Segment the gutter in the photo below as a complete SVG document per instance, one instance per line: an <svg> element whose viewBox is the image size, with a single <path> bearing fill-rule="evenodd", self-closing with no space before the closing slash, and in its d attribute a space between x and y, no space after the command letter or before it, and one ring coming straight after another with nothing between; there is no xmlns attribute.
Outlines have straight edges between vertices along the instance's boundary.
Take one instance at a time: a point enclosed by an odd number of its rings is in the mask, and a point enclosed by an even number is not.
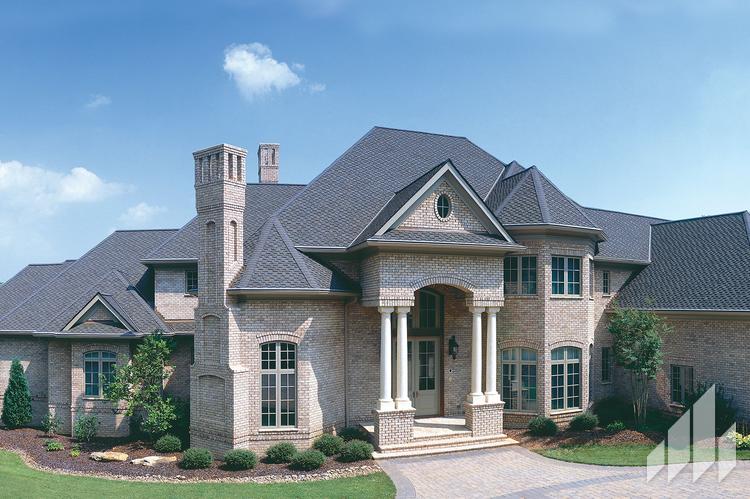
<svg viewBox="0 0 750 499"><path fill-rule="evenodd" d="M359 292L352 291L319 289L299 288L231 288L227 290L227 294L236 295L263 297L263 296L274 297L282 296L299 297L318 297L322 298L331 297L355 297L359 296Z"/></svg>
<svg viewBox="0 0 750 499"><path fill-rule="evenodd" d="M353 247L351 250L356 251L363 249L384 247L397 249L428 250L436 250L442 252L448 250L459 250L459 252L484 253L502 254L510 252L523 250L527 247L518 244L500 245L496 245L479 243L427 242L418 242L402 240L390 240L386 241L376 240L368 240Z"/></svg>
<svg viewBox="0 0 750 499"><path fill-rule="evenodd" d="M143 259L139 262L145 265L159 265L182 264L197 264L199 259L193 258L172 258L170 259Z"/></svg>

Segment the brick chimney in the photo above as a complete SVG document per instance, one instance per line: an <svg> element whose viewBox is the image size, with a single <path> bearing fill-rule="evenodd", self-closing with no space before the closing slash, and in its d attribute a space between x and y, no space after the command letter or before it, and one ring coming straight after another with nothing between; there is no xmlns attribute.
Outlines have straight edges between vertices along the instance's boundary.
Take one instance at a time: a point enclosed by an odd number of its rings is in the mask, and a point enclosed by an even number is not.
<svg viewBox="0 0 750 499"><path fill-rule="evenodd" d="M279 175L279 151L280 145L273 143L260 143L258 149L258 173L259 183L278 183Z"/></svg>

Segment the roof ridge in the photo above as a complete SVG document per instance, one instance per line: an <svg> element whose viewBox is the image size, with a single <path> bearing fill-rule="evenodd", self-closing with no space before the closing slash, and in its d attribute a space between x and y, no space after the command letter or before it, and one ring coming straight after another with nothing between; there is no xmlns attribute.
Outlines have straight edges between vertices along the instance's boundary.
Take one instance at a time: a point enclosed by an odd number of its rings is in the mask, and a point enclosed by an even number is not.
<svg viewBox="0 0 750 499"><path fill-rule="evenodd" d="M300 183L283 183L279 182L273 183L252 182L248 182L245 186L305 186L308 184Z"/></svg>
<svg viewBox="0 0 750 499"><path fill-rule="evenodd" d="M171 236L169 237L162 243L155 248L147 255L145 259L147 259L153 254L160 250L168 243L175 239L181 232L184 229L189 225L195 220L197 219L197 214L187 222Z"/></svg>
<svg viewBox="0 0 750 499"><path fill-rule="evenodd" d="M318 287L314 276L304 260L300 257L300 253L294 246L288 234L277 217L274 221L274 225L278 233L298 267L305 277L310 287L314 288Z"/></svg>
<svg viewBox="0 0 750 499"><path fill-rule="evenodd" d="M272 214L254 234L260 232L257 245L247 262L246 272L253 273L260 258L260 253L259 249L265 246L269 236L270 232L273 227L273 221L275 218Z"/></svg>
<svg viewBox="0 0 750 499"><path fill-rule="evenodd" d="M415 133L427 135L440 136L447 137L464 139L469 140L464 136L454 135L442 133L428 132L420 130L408 129L403 128L389 127L376 125L370 130L379 129L404 132L411 133Z"/></svg>
<svg viewBox="0 0 750 499"><path fill-rule="evenodd" d="M524 180L525 179L520 179L516 184L500 203L498 205L494 212L498 214L505 208L512 197L516 194ZM518 175L524 174L528 175L532 168L528 168L523 171L518 173L503 180L503 182Z"/></svg>
<svg viewBox="0 0 750 499"><path fill-rule="evenodd" d="M141 305L156 321L159 325L163 326L163 331L167 331L170 329L162 318L156 311L156 310L149 305L136 286L132 284L120 270L115 269L115 271L119 276L123 282L127 284L127 291L130 292ZM124 309L121 313L125 314ZM132 325L132 318L131 323Z"/></svg>
<svg viewBox="0 0 750 499"><path fill-rule="evenodd" d="M528 169L530 170L536 196L542 219L542 222L547 223L551 223L550 220L551 220L549 206L546 199L546 194L543 187L538 168L534 164Z"/></svg>
<svg viewBox="0 0 750 499"><path fill-rule="evenodd" d="M571 198L568 196L547 177L544 174L536 165L532 165L529 169L535 169L539 174L545 180L561 194L579 213L586 220L591 224L590 227L602 230L597 226L595 222L591 220L583 210L581 206Z"/></svg>
<svg viewBox="0 0 750 499"><path fill-rule="evenodd" d="M175 228L173 229L119 229L113 230L113 233L132 232L165 232L178 231L181 229L179 228Z"/></svg>
<svg viewBox="0 0 750 499"><path fill-rule="evenodd" d="M671 221L668 219L664 219L664 218L638 214L634 213L608 209L579 205L579 206L585 210L605 211L606 212L621 214L625 215L634 216L642 218L647 218L656 220Z"/></svg>
<svg viewBox="0 0 750 499"><path fill-rule="evenodd" d="M750 213L749 211L745 211L743 216L744 216L747 234L748 236L748 241L750 244Z"/></svg>
<svg viewBox="0 0 750 499"><path fill-rule="evenodd" d="M742 215L744 219L746 216L747 210L742 210L742 211L726 213L712 215L708 215L676 220L669 220L653 224L651 225L663 225L675 223L686 222L705 219L723 217L735 215Z"/></svg>

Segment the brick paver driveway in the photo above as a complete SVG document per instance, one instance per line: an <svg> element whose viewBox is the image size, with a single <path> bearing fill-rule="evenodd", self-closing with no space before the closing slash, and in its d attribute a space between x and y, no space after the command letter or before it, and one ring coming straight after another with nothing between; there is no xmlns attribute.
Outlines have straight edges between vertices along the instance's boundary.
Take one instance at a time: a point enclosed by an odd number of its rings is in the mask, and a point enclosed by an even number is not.
<svg viewBox="0 0 750 499"><path fill-rule="evenodd" d="M396 484L399 498L414 497L434 498L457 497L465 498L496 497L733 497L750 497L750 463L738 462L736 467L720 484L717 479L718 472L715 465L697 481L693 483L690 465L668 484L666 468L648 484L644 467L607 467L567 463L546 458L518 446L502 448L434 456L384 460L379 463Z"/></svg>

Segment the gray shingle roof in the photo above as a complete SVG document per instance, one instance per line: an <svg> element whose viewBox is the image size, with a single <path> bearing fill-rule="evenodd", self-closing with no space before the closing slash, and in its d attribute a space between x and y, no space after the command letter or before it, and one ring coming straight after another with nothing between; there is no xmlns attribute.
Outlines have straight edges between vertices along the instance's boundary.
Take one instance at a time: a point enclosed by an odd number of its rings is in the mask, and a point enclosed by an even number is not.
<svg viewBox="0 0 750 499"><path fill-rule="evenodd" d="M244 232L246 239L250 238L276 210L304 188L304 185L292 184L247 184L246 189L246 206L244 220ZM148 255L143 261L148 261L197 260L199 252L198 248L199 242L198 237L197 218L193 218L170 238Z"/></svg>
<svg viewBox="0 0 750 499"><path fill-rule="evenodd" d="M279 219L297 246L349 247L391 200L394 195L441 163L449 159L482 199L489 191L504 168L503 163L465 138L427 133L375 127L338 158L286 206L280 211Z"/></svg>
<svg viewBox="0 0 750 499"><path fill-rule="evenodd" d="M33 264L29 265L23 269L17 274L0 286L0 318L9 311L25 300L42 285L55 277L75 260L68 260L64 262L52 264Z"/></svg>
<svg viewBox="0 0 750 499"><path fill-rule="evenodd" d="M649 248L651 224L664 222L664 219L637 215L593 208L583 208L590 219L605 231L608 240L598 243L597 259L619 261L617 260L649 263Z"/></svg>
<svg viewBox="0 0 750 499"><path fill-rule="evenodd" d="M565 195L545 176L534 166L533 166L499 182L485 200L503 225L551 224L594 229L600 229L586 214L578 204Z"/></svg>
<svg viewBox="0 0 750 499"><path fill-rule="evenodd" d="M730 214L653 224L651 235L651 264L643 270L620 291L618 298L620 306L659 310L693 310L750 311L750 213L743 212Z"/></svg>
<svg viewBox="0 0 750 499"><path fill-rule="evenodd" d="M0 330L43 330L49 327L59 331L97 292L114 295L130 317L142 327L151 328L154 319L147 316L153 313L138 292L147 293L150 283L147 267L140 263L141 259L175 233L175 230L150 230L146 231L116 231L75 262L71 263L49 280L38 282L38 286L26 298L0 317ZM63 317L63 311L72 312L69 317Z"/></svg>

